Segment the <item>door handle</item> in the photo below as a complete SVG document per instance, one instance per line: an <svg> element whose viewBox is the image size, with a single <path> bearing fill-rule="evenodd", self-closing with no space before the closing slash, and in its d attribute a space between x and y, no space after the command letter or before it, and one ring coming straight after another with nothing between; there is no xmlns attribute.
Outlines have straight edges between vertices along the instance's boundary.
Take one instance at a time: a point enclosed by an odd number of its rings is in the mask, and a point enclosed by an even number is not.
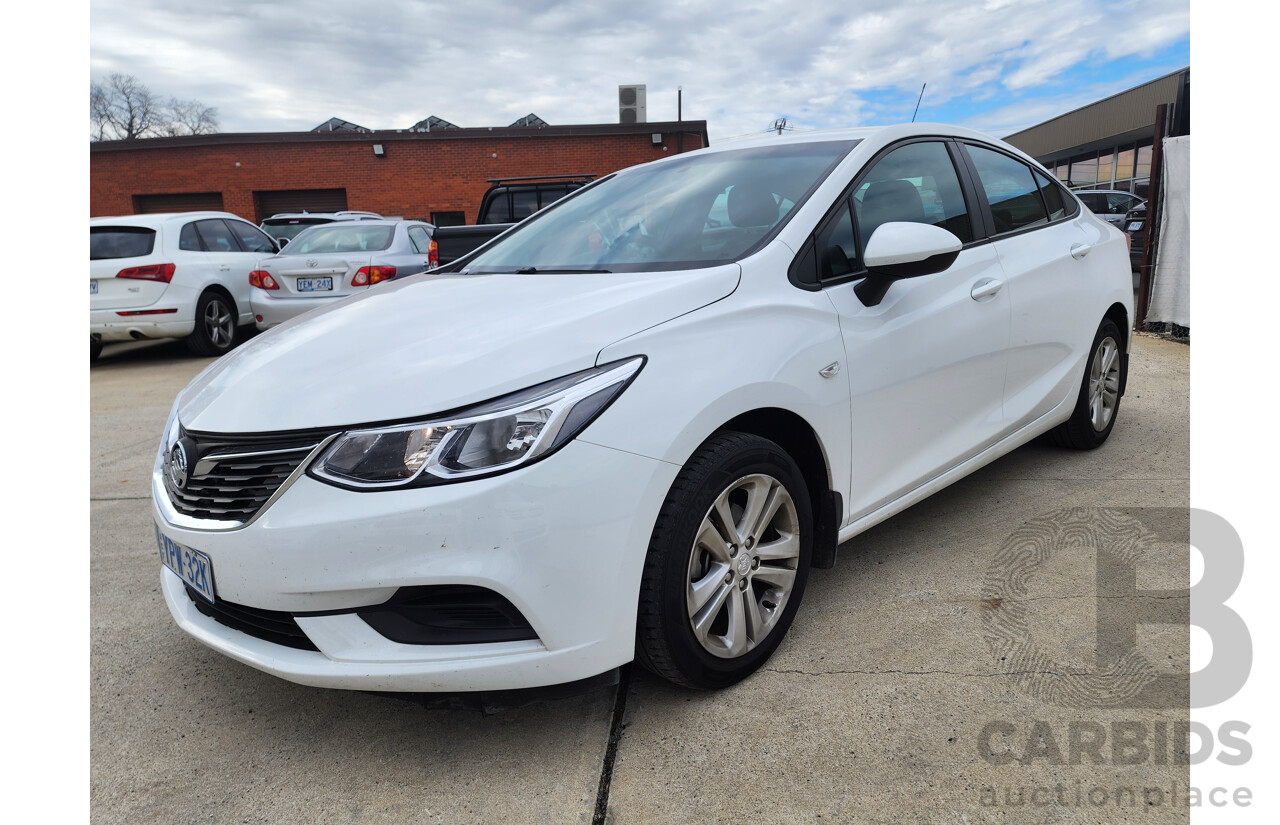
<svg viewBox="0 0 1280 825"><path fill-rule="evenodd" d="M987 278L979 281L974 285L971 291L971 295L972 299L979 302L983 302L991 299L1000 291L1003 286L1003 282L992 278Z"/></svg>
<svg viewBox="0 0 1280 825"><path fill-rule="evenodd" d="M1077 243L1070 246L1070 253L1073 258L1079 260L1084 258L1093 247L1091 244L1089 245Z"/></svg>

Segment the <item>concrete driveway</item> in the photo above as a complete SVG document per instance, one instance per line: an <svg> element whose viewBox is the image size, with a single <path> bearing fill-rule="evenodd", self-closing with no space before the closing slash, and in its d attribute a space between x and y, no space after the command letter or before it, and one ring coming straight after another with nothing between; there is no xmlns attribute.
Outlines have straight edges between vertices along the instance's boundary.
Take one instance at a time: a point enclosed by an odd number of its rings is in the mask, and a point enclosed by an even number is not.
<svg viewBox="0 0 1280 825"><path fill-rule="evenodd" d="M679 690L638 669L624 669L619 687L595 686L565 698L539 691L494 697L391 697L301 687L267 676L206 649L176 629L163 602L150 521L148 478L157 440L175 394L210 361L190 358L179 342L111 345L91 370L92 453L91 498L91 801L93 822L393 823L788 822L837 823L1121 822L1156 813L1158 822L1187 822L1186 693L1188 666L1189 348L1142 335L1135 341L1128 392L1112 439L1099 451L1077 454L1039 443L1026 446L841 547L835 570L814 572L797 623L762 673L715 695Z"/></svg>

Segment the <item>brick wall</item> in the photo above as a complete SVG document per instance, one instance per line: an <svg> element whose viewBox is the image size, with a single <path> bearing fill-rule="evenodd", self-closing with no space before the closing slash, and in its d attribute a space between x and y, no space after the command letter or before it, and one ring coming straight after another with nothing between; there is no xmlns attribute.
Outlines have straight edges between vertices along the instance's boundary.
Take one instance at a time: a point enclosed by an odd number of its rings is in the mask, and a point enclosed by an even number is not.
<svg viewBox="0 0 1280 825"><path fill-rule="evenodd" d="M676 153L681 143L685 152L706 145L705 122L688 122L528 129L473 129L425 134L397 133L286 133L255 135L222 135L91 143L90 216L132 214L136 195L221 191L225 210L257 223L262 220L253 192L275 190L345 188L349 209L427 219L433 211L464 211L468 223L473 223L490 178L566 174L604 174ZM375 157L372 146L381 143L386 157ZM654 133L664 136L661 145L651 141Z"/></svg>

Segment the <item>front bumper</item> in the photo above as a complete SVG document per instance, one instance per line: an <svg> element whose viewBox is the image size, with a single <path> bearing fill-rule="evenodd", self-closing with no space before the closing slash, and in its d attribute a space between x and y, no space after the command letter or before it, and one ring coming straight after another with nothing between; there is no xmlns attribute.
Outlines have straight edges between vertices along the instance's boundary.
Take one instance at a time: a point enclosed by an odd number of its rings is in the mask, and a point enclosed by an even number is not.
<svg viewBox="0 0 1280 825"><path fill-rule="evenodd" d="M297 624L319 651L296 650L232 629L199 612L176 575L162 567L164 599L178 624L201 642L244 663L295 682L324 687L395 691L499 690L556 684L591 677L632 660L640 574L656 515L679 468L671 464L575 440L546 460L500 476L422 489L361 493L338 489L303 475L254 521L239 529L210 531L175 524L160 475L153 475L153 513L158 529L169 538L209 556L218 597L243 606L294 613L343 610L385 602L400 586L462 584L487 588L509 599L535 629L537 640L477 644L417 645L391 642L353 613L297 617Z"/></svg>

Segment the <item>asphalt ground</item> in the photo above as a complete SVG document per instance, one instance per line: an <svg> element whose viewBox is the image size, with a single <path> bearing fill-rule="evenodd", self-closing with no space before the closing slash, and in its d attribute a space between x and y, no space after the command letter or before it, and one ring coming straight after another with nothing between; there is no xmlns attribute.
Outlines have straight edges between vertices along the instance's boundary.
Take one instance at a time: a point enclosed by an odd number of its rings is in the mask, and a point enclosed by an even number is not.
<svg viewBox="0 0 1280 825"><path fill-rule="evenodd" d="M160 566L150 524L149 473L161 429L176 393L207 364L173 341L109 345L91 371L91 820L96 823L593 823L777 822L856 823L1186 822L1188 682L1189 347L1140 335L1133 348L1129 386L1112 439L1097 452L1073 453L1039 442L1027 445L842 546L836 568L812 574L799 617L775 656L753 678L716 694L676 688L639 669L623 668L619 683L481 696L390 696L309 688L281 681L214 653L183 634L171 620L159 589Z"/></svg>

